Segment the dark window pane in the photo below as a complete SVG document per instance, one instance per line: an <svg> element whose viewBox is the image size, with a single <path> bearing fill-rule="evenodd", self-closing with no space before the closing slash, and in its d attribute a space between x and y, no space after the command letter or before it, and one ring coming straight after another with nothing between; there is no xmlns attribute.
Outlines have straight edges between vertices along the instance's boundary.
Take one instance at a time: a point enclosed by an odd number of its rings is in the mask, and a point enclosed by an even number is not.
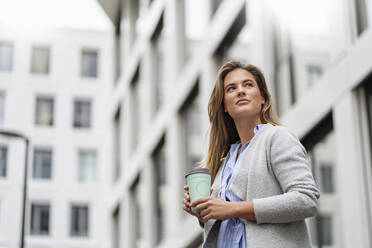
<svg viewBox="0 0 372 248"><path fill-rule="evenodd" d="M54 122L54 100L51 98L43 98L39 97L41 98L37 98L36 102L35 123L37 125L49 126L53 126Z"/></svg>
<svg viewBox="0 0 372 248"><path fill-rule="evenodd" d="M34 235L48 235L49 233L49 226L50 212L50 208L49 204L32 204L31 209L31 234Z"/></svg>
<svg viewBox="0 0 372 248"><path fill-rule="evenodd" d="M3 126L4 125L5 111L5 94L4 92L0 92L0 126Z"/></svg>
<svg viewBox="0 0 372 248"><path fill-rule="evenodd" d="M72 206L71 209L71 223L70 232L71 236L80 236L84 237L88 236L88 207L86 206Z"/></svg>
<svg viewBox="0 0 372 248"><path fill-rule="evenodd" d="M7 169L7 147L0 147L0 177L6 177Z"/></svg>
<svg viewBox="0 0 372 248"><path fill-rule="evenodd" d="M90 125L91 119L91 105L90 101L83 101L79 100L74 102L74 127L82 127L89 128L91 124Z"/></svg>
<svg viewBox="0 0 372 248"><path fill-rule="evenodd" d="M13 45L9 43L1 42L0 43L0 71L3 71L8 72L12 71L13 65Z"/></svg>
<svg viewBox="0 0 372 248"><path fill-rule="evenodd" d="M96 181L97 177L96 175L97 159L97 154L95 150L80 150L78 156L79 156L78 167L78 181L81 182L92 182Z"/></svg>
<svg viewBox="0 0 372 248"><path fill-rule="evenodd" d="M310 88L319 80L322 75L322 69L318 66L308 66L307 69L307 74L308 88Z"/></svg>
<svg viewBox="0 0 372 248"><path fill-rule="evenodd" d="M334 191L333 173L333 169L332 165L321 165L321 175L322 187L322 191L325 193L333 193Z"/></svg>
<svg viewBox="0 0 372 248"><path fill-rule="evenodd" d="M98 73L97 74L98 64L98 52L96 51L84 51L82 52L81 65L81 76L86 77L96 78Z"/></svg>
<svg viewBox="0 0 372 248"><path fill-rule="evenodd" d="M34 163L33 172L33 177L35 178L50 179L51 177L52 154L51 150L36 149L34 152L34 158L33 165Z"/></svg>
<svg viewBox="0 0 372 248"><path fill-rule="evenodd" d="M32 55L31 70L32 73L46 74L50 73L49 72L50 51L49 48L35 47L34 47L32 51Z"/></svg>

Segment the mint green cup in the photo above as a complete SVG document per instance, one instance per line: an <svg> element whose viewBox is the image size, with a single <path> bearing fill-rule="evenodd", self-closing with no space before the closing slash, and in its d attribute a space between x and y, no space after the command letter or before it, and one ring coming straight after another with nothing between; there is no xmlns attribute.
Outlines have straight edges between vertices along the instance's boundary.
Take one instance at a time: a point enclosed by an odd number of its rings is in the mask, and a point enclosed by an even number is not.
<svg viewBox="0 0 372 248"><path fill-rule="evenodd" d="M185 176L187 185L189 186L189 190L190 200L191 203L200 198L205 197L209 197L210 195L211 181L211 175L208 169L206 168L197 168L188 172ZM192 212L196 214L196 207L192 207Z"/></svg>

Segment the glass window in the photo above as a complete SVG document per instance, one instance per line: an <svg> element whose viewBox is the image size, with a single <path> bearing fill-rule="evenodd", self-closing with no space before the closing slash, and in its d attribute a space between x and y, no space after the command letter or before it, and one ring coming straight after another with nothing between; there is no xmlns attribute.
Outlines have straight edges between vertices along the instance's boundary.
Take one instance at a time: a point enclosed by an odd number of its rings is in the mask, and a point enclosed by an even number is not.
<svg viewBox="0 0 372 248"><path fill-rule="evenodd" d="M50 208L49 204L32 204L31 209L31 234L34 235L49 235L50 229L49 223L50 215Z"/></svg>
<svg viewBox="0 0 372 248"><path fill-rule="evenodd" d="M112 247L115 248L119 248L121 247L120 242L121 233L120 216L121 215L120 210L120 204L115 210L112 215L112 243L113 241Z"/></svg>
<svg viewBox="0 0 372 248"><path fill-rule="evenodd" d="M70 235L73 236L87 237L88 236L89 226L89 211L88 206L82 206L74 205L72 206L71 206L70 227Z"/></svg>
<svg viewBox="0 0 372 248"><path fill-rule="evenodd" d="M184 36L185 42L184 46L185 46L184 50L185 54L185 62L196 52L200 49L203 44L203 39L206 31L206 27L210 19L206 14L205 16L205 11L207 7L208 1L190 0L184 0ZM196 15L199 18L195 18Z"/></svg>
<svg viewBox="0 0 372 248"><path fill-rule="evenodd" d="M4 146L0 147L0 177L6 177L7 171L7 147L2 147Z"/></svg>
<svg viewBox="0 0 372 248"><path fill-rule="evenodd" d="M50 49L45 47L33 47L32 52L31 72L34 73L43 74L47 74L49 73L50 55Z"/></svg>
<svg viewBox="0 0 372 248"><path fill-rule="evenodd" d="M10 72L13 68L13 46L11 43L1 42L0 43L0 71Z"/></svg>
<svg viewBox="0 0 372 248"><path fill-rule="evenodd" d="M370 0L355 0L356 10L357 31L359 35L371 25L372 21L372 1Z"/></svg>
<svg viewBox="0 0 372 248"><path fill-rule="evenodd" d="M0 127L4 125L5 113L5 94L2 92L0 92Z"/></svg>
<svg viewBox="0 0 372 248"><path fill-rule="evenodd" d="M336 159L336 142L333 127L332 113L330 113L302 140L307 149L310 163L312 168L314 178L321 191L321 196L318 201L318 215L309 219L310 231L313 244L317 247L338 247L338 240L333 239L333 237L343 236L339 233L342 228L336 228L337 225L340 225L340 204L334 178L334 172L337 168Z"/></svg>
<svg viewBox="0 0 372 248"><path fill-rule="evenodd" d="M333 169L333 165L329 164L323 164L321 165L320 165L321 183L321 187L323 192L326 193L334 193L334 188Z"/></svg>
<svg viewBox="0 0 372 248"><path fill-rule="evenodd" d="M211 0L212 8L212 18L213 16L216 12L223 0Z"/></svg>
<svg viewBox="0 0 372 248"><path fill-rule="evenodd" d="M333 244L334 246L333 235L333 226L332 216L326 215L318 215L318 216L310 218L309 221L309 225L312 241L313 246L318 247L325 247L323 246L332 247Z"/></svg>
<svg viewBox="0 0 372 248"><path fill-rule="evenodd" d="M155 194L156 216L156 244L159 244L163 240L164 236L164 218L166 206L166 202L164 200L166 199L165 195L166 185L167 185L166 178L166 160L164 146L165 138L163 138L155 150L153 154L153 160L155 176L154 180L155 184L154 187L156 191Z"/></svg>
<svg viewBox="0 0 372 248"><path fill-rule="evenodd" d="M82 50L81 67L81 76L84 77L97 78L98 72L98 52L96 51L84 50L83 52Z"/></svg>
<svg viewBox="0 0 372 248"><path fill-rule="evenodd" d="M97 158L96 151L94 150L80 150L79 152L78 165L78 181L81 182L95 182L97 179L97 171L96 173L97 167Z"/></svg>
<svg viewBox="0 0 372 248"><path fill-rule="evenodd" d="M155 115L160 108L163 102L164 96L164 90L165 86L164 82L165 68L164 64L166 47L165 46L164 23L163 18L164 20L164 13L160 19L155 31L151 38L152 67L153 80L154 86L154 108L153 114Z"/></svg>
<svg viewBox="0 0 372 248"><path fill-rule="evenodd" d="M322 75L322 71L321 67L317 66L308 66L307 69L307 74L308 88L311 88L319 79Z"/></svg>
<svg viewBox="0 0 372 248"><path fill-rule="evenodd" d="M76 100L74 103L74 124L73 122L74 127L78 127L89 128L91 125L91 102L87 100Z"/></svg>
<svg viewBox="0 0 372 248"><path fill-rule="evenodd" d="M115 182L119 177L120 179L121 169L121 144L122 146L121 139L121 107L119 107L115 115L114 121L113 136L113 152L115 164L115 168L113 177Z"/></svg>
<svg viewBox="0 0 372 248"><path fill-rule="evenodd" d="M326 70L330 64L333 40L331 39L330 20L329 16L334 14L325 1L290 0L286 1L271 1L270 6L273 11L273 28L272 53L274 61L274 68L273 77L275 84L275 90L277 107L279 116L283 116L290 107L307 94L307 90L318 80L322 73L322 69ZM313 13L318 13L315 19ZM321 68L316 64L322 64Z"/></svg>
<svg viewBox="0 0 372 248"><path fill-rule="evenodd" d="M53 126L54 122L54 100L53 98L45 97L38 97L36 101L35 123L36 125L49 126Z"/></svg>
<svg viewBox="0 0 372 248"><path fill-rule="evenodd" d="M49 149L36 149L34 150L33 171L33 178L46 179L50 179L51 177L52 157L52 151Z"/></svg>
<svg viewBox="0 0 372 248"><path fill-rule="evenodd" d="M143 233L143 229L142 222L143 222L142 215L143 204L142 200L143 194L143 185L141 182L141 175L139 175L135 181L131 188L132 205L131 218L131 225L134 231L133 242L130 247L141 247L141 241L144 237Z"/></svg>
<svg viewBox="0 0 372 248"><path fill-rule="evenodd" d="M200 124L201 120L201 116L199 103L200 99L198 92L198 83L196 83L194 87L186 101L182 107L180 113L182 123L182 127L183 135L182 140L184 140L184 146L183 150L185 151L185 158L186 164L184 173L197 166L199 161L201 161L202 157L201 150L202 152L201 141L201 129Z"/></svg>
<svg viewBox="0 0 372 248"><path fill-rule="evenodd" d="M135 151L137 147L139 139L140 125L141 109L141 105L142 101L140 97L140 67L138 67L133 78L131 84L130 89L131 95L130 93L131 115L131 120L130 118L131 126L131 152Z"/></svg>

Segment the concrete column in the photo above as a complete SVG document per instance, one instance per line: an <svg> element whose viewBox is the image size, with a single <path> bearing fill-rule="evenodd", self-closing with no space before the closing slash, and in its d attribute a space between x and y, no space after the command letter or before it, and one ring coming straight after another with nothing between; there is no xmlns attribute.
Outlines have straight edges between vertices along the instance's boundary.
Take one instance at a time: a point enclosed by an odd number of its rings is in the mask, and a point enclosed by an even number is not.
<svg viewBox="0 0 372 248"><path fill-rule="evenodd" d="M337 159L337 163L336 178L338 179L336 183L338 191L342 195L340 198L340 209L343 226L342 239L343 247L369 247L368 240L368 231L365 197L365 189L363 181L363 171L361 157L361 151L356 149L358 141L356 138L359 131L359 126L357 122L357 113L358 109L354 103L354 99L353 92L347 92L338 102L334 109L335 140L337 145L336 149Z"/></svg>

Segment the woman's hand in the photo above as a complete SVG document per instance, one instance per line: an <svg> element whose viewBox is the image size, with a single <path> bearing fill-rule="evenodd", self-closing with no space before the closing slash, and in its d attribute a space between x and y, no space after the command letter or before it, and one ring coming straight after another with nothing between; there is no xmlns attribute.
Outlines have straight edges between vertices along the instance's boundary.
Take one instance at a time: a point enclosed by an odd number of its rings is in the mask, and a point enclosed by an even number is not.
<svg viewBox="0 0 372 248"><path fill-rule="evenodd" d="M222 219L220 220L231 218L236 216L234 216L235 210L234 206L235 205L230 202L222 200L217 198L211 197L207 197L205 198L201 198L197 200L196 200L189 206L192 207L196 206L196 215L200 221L201 220L204 223L208 221L210 219Z"/></svg>
<svg viewBox="0 0 372 248"><path fill-rule="evenodd" d="M196 216L196 214L192 212L191 208L190 197L188 192L189 188L187 184L186 186L185 184L184 189L186 192L184 196L184 198L182 202L184 203L184 205L183 209L188 213L191 215Z"/></svg>
<svg viewBox="0 0 372 248"><path fill-rule="evenodd" d="M182 202L184 203L184 208L183 206L184 211L185 211L191 215L197 217L198 217L199 222L202 227L204 226L204 223L194 212L193 213L191 209L190 198L188 191L189 189L188 185L186 185L185 184L184 189L186 192L184 196L184 198Z"/></svg>

